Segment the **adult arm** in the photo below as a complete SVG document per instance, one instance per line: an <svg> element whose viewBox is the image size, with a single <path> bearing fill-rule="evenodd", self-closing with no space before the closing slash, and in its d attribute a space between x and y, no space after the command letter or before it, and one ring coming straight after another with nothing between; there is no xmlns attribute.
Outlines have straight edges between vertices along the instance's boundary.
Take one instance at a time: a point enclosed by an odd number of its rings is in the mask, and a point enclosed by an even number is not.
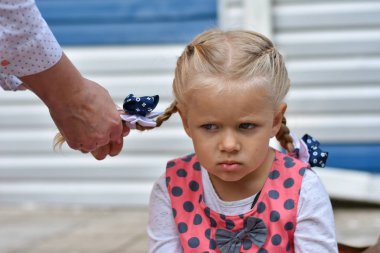
<svg viewBox="0 0 380 253"><path fill-rule="evenodd" d="M121 151L122 143L122 126L119 115L111 98L106 90L96 83L83 77L62 51L62 50L36 6L33 0L0 0L0 60L0 84L4 89L15 90L20 89L22 81L31 90L46 104L55 123L71 148L81 150L85 152L94 151L93 155L98 159L103 159L107 154L116 155ZM125 126L124 135L129 131Z"/></svg>
<svg viewBox="0 0 380 253"><path fill-rule="evenodd" d="M66 56L64 53L61 59L52 67L42 72L20 78L26 87L34 92L46 105L49 109L51 116L62 135L64 136L69 146L74 149L79 149L83 151L92 151L101 146L108 145L109 142L114 142L113 148L110 152L110 155L116 155L121 148L122 144L122 126L120 116L112 99L106 90L96 83L83 77Z"/></svg>

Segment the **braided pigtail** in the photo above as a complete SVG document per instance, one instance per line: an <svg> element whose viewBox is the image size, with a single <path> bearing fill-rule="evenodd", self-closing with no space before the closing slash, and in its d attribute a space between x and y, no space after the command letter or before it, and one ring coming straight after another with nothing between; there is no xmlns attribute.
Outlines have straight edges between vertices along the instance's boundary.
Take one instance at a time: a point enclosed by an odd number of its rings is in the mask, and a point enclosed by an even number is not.
<svg viewBox="0 0 380 253"><path fill-rule="evenodd" d="M136 129L141 131L148 130L158 127L160 127L164 121L166 121L170 118L172 114L177 112L177 102L175 101L173 102L172 102L170 106L165 110L163 114L157 117L156 122L156 126L154 127L145 127L137 123L136 125Z"/></svg>
<svg viewBox="0 0 380 253"><path fill-rule="evenodd" d="M177 106L177 101L173 101L169 107L165 110L163 114L158 117L157 116L156 123L157 124L156 127L162 126L161 125L162 123L170 118L172 114L176 113L178 111Z"/></svg>
<svg viewBox="0 0 380 253"><path fill-rule="evenodd" d="M163 114L156 118L156 126L154 127L143 126L137 123L136 125L136 129L142 131L153 129L153 128L161 126L163 122L169 119L173 113L175 113L178 111L176 105L177 107L177 103L175 100L164 112ZM63 135L59 132L55 135L53 142L53 146L54 150L59 149L61 149L66 140L65 139Z"/></svg>
<svg viewBox="0 0 380 253"><path fill-rule="evenodd" d="M279 142L282 147L287 150L288 153L292 153L294 150L293 140L291 136L290 135L290 131L286 124L287 123L286 120L285 116L283 116L282 121L281 127L276 136L276 138Z"/></svg>

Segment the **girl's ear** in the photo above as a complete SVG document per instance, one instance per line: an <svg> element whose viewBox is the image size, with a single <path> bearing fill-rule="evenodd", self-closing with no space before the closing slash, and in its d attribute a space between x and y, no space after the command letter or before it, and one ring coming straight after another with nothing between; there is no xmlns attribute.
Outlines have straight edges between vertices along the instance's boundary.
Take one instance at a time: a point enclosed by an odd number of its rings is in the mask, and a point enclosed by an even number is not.
<svg viewBox="0 0 380 253"><path fill-rule="evenodd" d="M287 107L287 104L285 103L281 103L278 108L273 121L271 137L277 136L276 135L280 129L282 122L282 120L286 111Z"/></svg>
<svg viewBox="0 0 380 253"><path fill-rule="evenodd" d="M184 112L183 108L179 106L177 106L178 112L180 116L182 121L183 127L187 135L191 138L192 138L190 132L188 121L185 113Z"/></svg>

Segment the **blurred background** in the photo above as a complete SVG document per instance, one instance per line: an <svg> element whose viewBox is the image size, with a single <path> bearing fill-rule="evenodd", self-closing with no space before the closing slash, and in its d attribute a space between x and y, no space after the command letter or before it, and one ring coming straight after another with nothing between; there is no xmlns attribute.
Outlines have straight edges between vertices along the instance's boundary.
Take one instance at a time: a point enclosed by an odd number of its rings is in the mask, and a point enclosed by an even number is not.
<svg viewBox="0 0 380 253"><path fill-rule="evenodd" d="M35 0L41 11L66 53L85 76L104 85L119 106L130 92L138 96L161 95L157 111L163 111L172 100L171 87L176 60L186 44L197 34L209 28L236 29L253 29L270 37L285 56L292 84L288 99L288 125L299 137L307 133L317 138L329 153L328 167L317 170L332 200L336 217L338 240L353 245L367 245L375 242L380 233L380 0L191 0L183 1L177 0ZM147 206L152 183L163 173L167 160L191 152L191 143L181 128L179 116L175 115L159 129L142 133L133 130L125 140L125 145L120 156L100 161L64 147L62 151L54 152L52 143L56 130L45 106L30 92L0 92L0 252L70 252L94 252L93 238L101 244L95 252L146 252L145 224L147 217ZM132 226L135 234L130 235ZM87 239L93 243L83 243ZM64 244L62 238L68 239Z"/></svg>

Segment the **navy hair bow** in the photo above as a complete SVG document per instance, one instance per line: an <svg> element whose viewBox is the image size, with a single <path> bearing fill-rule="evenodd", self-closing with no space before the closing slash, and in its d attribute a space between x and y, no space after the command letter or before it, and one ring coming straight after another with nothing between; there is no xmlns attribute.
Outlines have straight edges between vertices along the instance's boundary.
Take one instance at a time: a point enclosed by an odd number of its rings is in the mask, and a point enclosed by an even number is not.
<svg viewBox="0 0 380 253"><path fill-rule="evenodd" d="M138 115L143 116L145 117L148 113L152 112L157 105L159 101L159 95L151 96L136 97L132 94L129 94L125 99L123 104L123 108L126 113L133 115Z"/></svg>
<svg viewBox="0 0 380 253"><path fill-rule="evenodd" d="M222 253L239 253L243 240L249 240L252 244L256 244L260 249L265 242L268 232L265 224L262 219L255 217L248 217L244 222L244 228L236 232L231 231L219 228L216 231L216 240L218 247Z"/></svg>
<svg viewBox="0 0 380 253"><path fill-rule="evenodd" d="M323 151L320 147L320 143L315 139L306 133L302 138L302 139L305 143L307 145L309 156L310 154L309 160L309 164L313 167L325 167L328 156L328 152Z"/></svg>

